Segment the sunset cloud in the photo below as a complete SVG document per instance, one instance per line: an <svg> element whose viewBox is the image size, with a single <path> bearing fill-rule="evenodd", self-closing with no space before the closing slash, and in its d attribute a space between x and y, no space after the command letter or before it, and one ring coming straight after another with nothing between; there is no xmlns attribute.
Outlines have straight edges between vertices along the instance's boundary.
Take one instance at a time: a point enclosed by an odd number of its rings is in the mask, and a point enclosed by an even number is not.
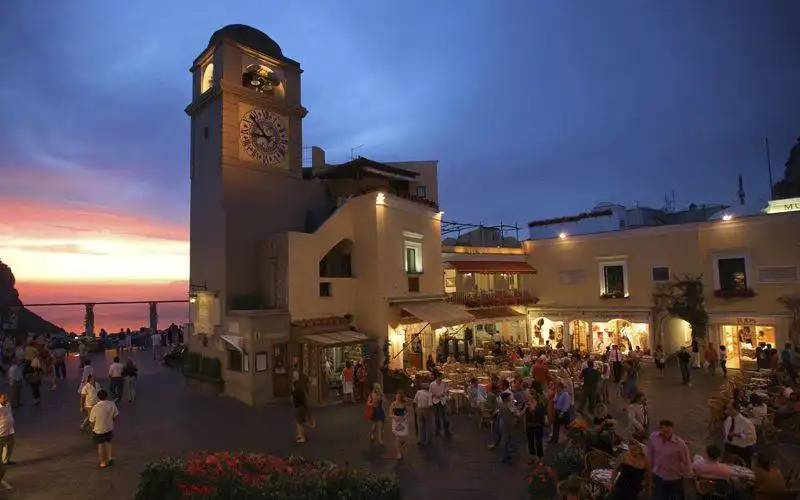
<svg viewBox="0 0 800 500"><path fill-rule="evenodd" d="M170 282L187 280L188 274L188 229L184 226L81 204L56 205L12 198L0 200L0 257L11 267L20 282L131 282L142 281Z"/></svg>

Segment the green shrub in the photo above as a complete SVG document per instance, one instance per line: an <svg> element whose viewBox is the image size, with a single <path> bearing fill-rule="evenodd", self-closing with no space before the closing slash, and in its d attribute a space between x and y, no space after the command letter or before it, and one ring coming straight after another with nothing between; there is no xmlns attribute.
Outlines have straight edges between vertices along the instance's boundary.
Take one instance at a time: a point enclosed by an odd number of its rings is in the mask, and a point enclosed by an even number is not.
<svg viewBox="0 0 800 500"><path fill-rule="evenodd" d="M191 352L187 352L184 361L184 373L191 374L199 374L202 357L199 353Z"/></svg>
<svg viewBox="0 0 800 500"><path fill-rule="evenodd" d="M398 480L394 476L374 474L360 469L347 469L330 462L320 461L307 461L301 458L291 457L287 459L256 454L223 452L215 453L205 452L191 455L183 459L165 459L149 464L141 474L135 499L186 500L202 499L221 500L342 500L402 500L402 493Z"/></svg>
<svg viewBox="0 0 800 500"><path fill-rule="evenodd" d="M203 357L202 365L201 370L202 375L209 379L213 380L217 380L221 379L221 362L218 358L212 357Z"/></svg>

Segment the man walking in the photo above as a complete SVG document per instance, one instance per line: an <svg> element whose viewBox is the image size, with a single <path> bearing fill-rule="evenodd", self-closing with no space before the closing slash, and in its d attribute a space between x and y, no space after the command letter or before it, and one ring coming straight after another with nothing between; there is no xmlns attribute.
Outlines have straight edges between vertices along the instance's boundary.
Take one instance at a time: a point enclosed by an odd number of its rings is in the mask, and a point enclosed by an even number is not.
<svg viewBox="0 0 800 500"><path fill-rule="evenodd" d="M107 400L108 395L103 388L97 394L98 402L92 408L88 418L93 427L93 440L98 446L98 453L100 460L99 466L103 468L107 467L113 463L112 447L112 438L115 421L119 414L117 406L114 402Z"/></svg>
<svg viewBox="0 0 800 500"><path fill-rule="evenodd" d="M791 343L785 343L785 347L781 352L781 361L783 365L793 384L796 382L797 375L796 368L793 363L794 354Z"/></svg>
<svg viewBox="0 0 800 500"><path fill-rule="evenodd" d="M651 434L647 447L648 456L650 460L653 476L653 499L658 500L685 500L685 489L684 480L692 475L692 464L686 443L680 438L674 434L674 424L668 420L660 420L659 425L659 430Z"/></svg>
<svg viewBox="0 0 800 500"><path fill-rule="evenodd" d="M581 376L583 380L583 386L578 411L581 412L588 408L589 413L593 413L597 400L599 382L601 375L594 367L594 360L589 360L586 367L581 371Z"/></svg>
<svg viewBox="0 0 800 500"><path fill-rule="evenodd" d="M618 348L618 347L615 343L612 348L608 355L608 359L611 364L614 380L615 383L619 384L621 379L622 373L622 355Z"/></svg>
<svg viewBox="0 0 800 500"><path fill-rule="evenodd" d="M119 404L122 398L124 383L123 375L122 374L124 367L120 362L120 357L115 357L112 364L109 367L108 373L109 379L109 386L112 398L116 404Z"/></svg>
<svg viewBox="0 0 800 500"><path fill-rule="evenodd" d="M685 347L681 347L677 357L678 357L679 365L681 371L682 381L683 385L691 386L691 370L690 365L692 357L686 349Z"/></svg>
<svg viewBox="0 0 800 500"><path fill-rule="evenodd" d="M419 446L425 446L431 438L431 432L433 429L433 424L434 420L432 406L432 400L428 383L423 383L421 387L415 395L413 401L416 414L418 441Z"/></svg>
<svg viewBox="0 0 800 500"><path fill-rule="evenodd" d="M16 408L20 406L21 402L21 389L23 382L23 374L21 366L22 361L15 359L14 360L8 371L9 389L10 408Z"/></svg>
<svg viewBox="0 0 800 500"><path fill-rule="evenodd" d="M443 430L446 438L452 438L452 434L450 429L450 425L447 413L447 401L449 389L446 382L442 381L442 373L438 371L435 374L435 378L434 382L430 384L430 391L435 421L435 435L440 436Z"/></svg>

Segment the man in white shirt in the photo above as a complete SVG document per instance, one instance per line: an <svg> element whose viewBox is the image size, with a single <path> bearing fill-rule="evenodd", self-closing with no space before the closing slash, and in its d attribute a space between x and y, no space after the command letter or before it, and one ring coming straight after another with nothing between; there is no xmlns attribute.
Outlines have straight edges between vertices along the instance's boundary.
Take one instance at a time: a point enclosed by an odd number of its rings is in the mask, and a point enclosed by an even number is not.
<svg viewBox="0 0 800 500"><path fill-rule="evenodd" d="M161 358L162 354L162 339L160 334L157 331L151 334L151 341L153 349L153 359L156 360Z"/></svg>
<svg viewBox="0 0 800 500"><path fill-rule="evenodd" d="M100 460L100 467L103 468L107 467L113 463L112 448L112 440L115 421L119 414L117 406L113 401L109 401L107 392L102 388L97 394L98 402L93 406L89 415L89 420L93 425L93 440L98 446L98 453Z"/></svg>
<svg viewBox="0 0 800 500"><path fill-rule="evenodd" d="M14 464L11 458L13 452L15 440L14 419L8 397L4 394L0 392L0 461L4 464Z"/></svg>
<svg viewBox="0 0 800 500"><path fill-rule="evenodd" d="M91 410L99 401L98 394L101 388L95 381L94 376L90 373L82 386L80 392L80 408L86 415L80 427L80 431L84 431L88 430L90 423L89 417Z"/></svg>
<svg viewBox="0 0 800 500"><path fill-rule="evenodd" d="M82 374L81 379L83 384L88 380L89 376L94 376L94 370L91 364L91 360L86 359L84 365L82 369Z"/></svg>
<svg viewBox="0 0 800 500"><path fill-rule="evenodd" d="M15 359L10 367L8 371L9 393L10 404L13 409L20 405L21 393L21 389L23 382L23 374L21 366L24 361L22 361Z"/></svg>
<svg viewBox="0 0 800 500"><path fill-rule="evenodd" d="M751 463L753 452L757 439L757 432L754 424L739 411L738 407L734 406L728 410L728 416L723 425L725 440L725 450L742 458L745 462L748 468L751 467Z"/></svg>
<svg viewBox="0 0 800 500"><path fill-rule="evenodd" d="M446 382L443 381L441 372L437 371L434 376L435 378L434 382L430 384L430 391L432 403L435 422L435 435L439 436L443 430L448 439L452 437L449 420L447 414L447 401L449 389Z"/></svg>
<svg viewBox="0 0 800 500"><path fill-rule="evenodd" d="M112 364L109 367L108 373L109 379L109 388L111 395L111 397L118 405L122 398L124 380L122 374L124 366L120 362L120 357L115 357Z"/></svg>
<svg viewBox="0 0 800 500"><path fill-rule="evenodd" d="M417 423L418 445L425 446L431 438L431 432L433 429L434 421L432 405L432 398L429 389L429 384L424 383L414 396L413 402L417 419Z"/></svg>

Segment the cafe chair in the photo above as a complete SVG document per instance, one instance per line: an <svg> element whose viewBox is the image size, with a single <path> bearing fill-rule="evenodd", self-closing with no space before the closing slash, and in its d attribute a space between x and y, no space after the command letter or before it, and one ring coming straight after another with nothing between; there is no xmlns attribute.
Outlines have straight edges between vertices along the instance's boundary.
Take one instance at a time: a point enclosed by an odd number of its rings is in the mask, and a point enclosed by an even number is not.
<svg viewBox="0 0 800 500"><path fill-rule="evenodd" d="M600 450L591 450L585 454L585 474L588 479L592 471L598 469L615 469L615 462L614 457Z"/></svg>
<svg viewBox="0 0 800 500"><path fill-rule="evenodd" d="M720 461L723 463L742 467L746 467L745 461L739 456L732 453L727 452L722 455Z"/></svg>
<svg viewBox="0 0 800 500"><path fill-rule="evenodd" d="M764 443L775 443L778 439L777 435L779 430L774 423L775 413L769 413L763 417L761 424L758 429L761 438Z"/></svg>
<svg viewBox="0 0 800 500"><path fill-rule="evenodd" d="M694 481L698 499L707 500L713 500L717 499L722 500L726 500L730 497L733 487L729 481L721 479L711 479L698 477Z"/></svg>

